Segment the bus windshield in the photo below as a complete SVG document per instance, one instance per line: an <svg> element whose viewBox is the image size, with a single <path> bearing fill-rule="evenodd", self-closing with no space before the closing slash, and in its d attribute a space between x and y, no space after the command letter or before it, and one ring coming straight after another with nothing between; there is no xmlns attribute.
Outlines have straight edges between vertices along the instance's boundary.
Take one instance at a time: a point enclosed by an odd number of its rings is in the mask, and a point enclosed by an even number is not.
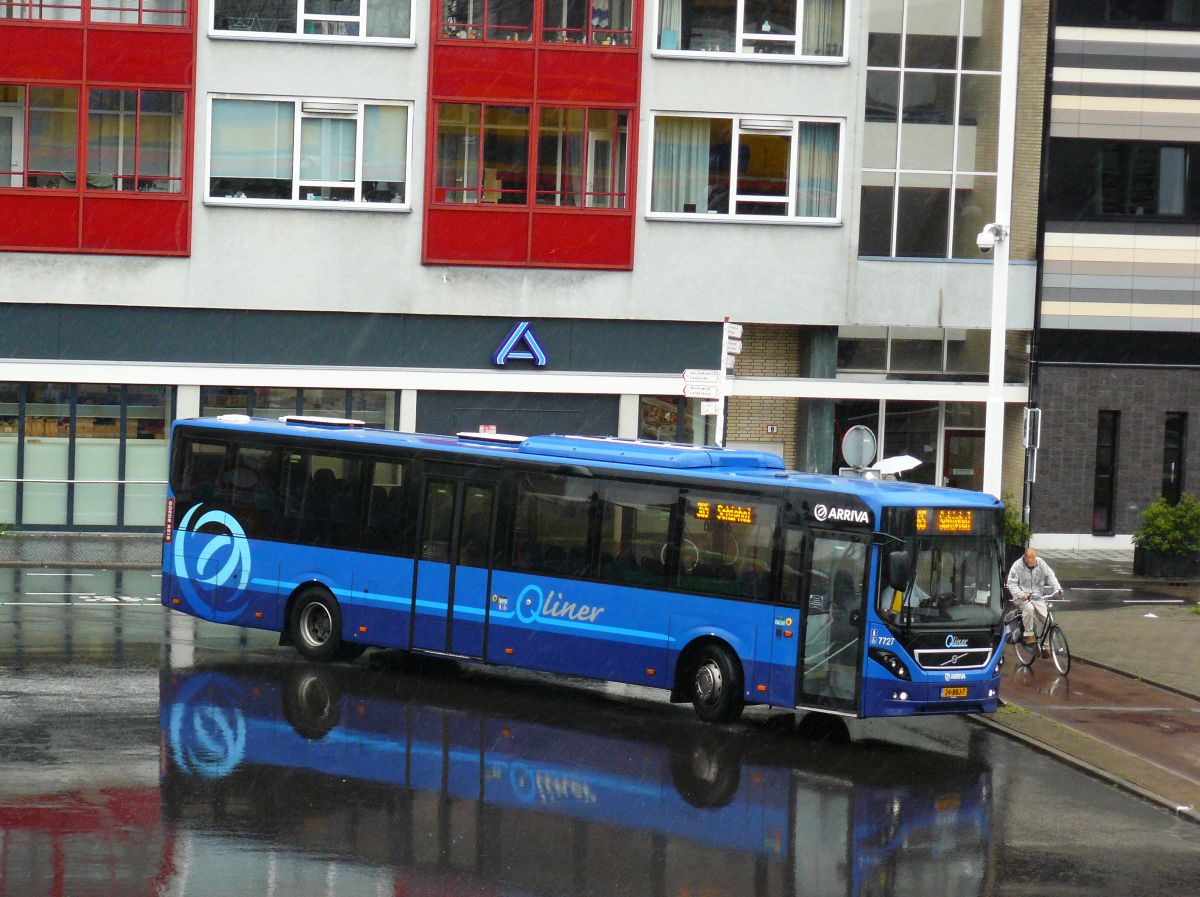
<svg viewBox="0 0 1200 897"><path fill-rule="evenodd" d="M900 595L884 581L879 590L879 613L884 620L911 625L918 628L935 628L943 626L993 626L1000 620L1003 599L996 545L993 539L985 537L939 536L922 536L915 540L912 569L913 573L907 596Z"/></svg>

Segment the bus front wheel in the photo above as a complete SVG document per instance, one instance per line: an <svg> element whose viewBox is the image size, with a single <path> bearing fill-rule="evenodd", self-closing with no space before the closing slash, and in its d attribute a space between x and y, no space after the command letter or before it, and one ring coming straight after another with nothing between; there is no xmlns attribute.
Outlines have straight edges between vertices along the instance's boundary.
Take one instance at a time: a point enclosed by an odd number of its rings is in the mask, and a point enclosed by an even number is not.
<svg viewBox="0 0 1200 897"><path fill-rule="evenodd" d="M333 596L323 589L314 586L306 589L297 597L290 620L292 642L303 657L313 661L326 661L338 658L341 654L342 642L341 636L342 616L339 604Z"/></svg>
<svg viewBox="0 0 1200 897"><path fill-rule="evenodd" d="M693 707L701 720L712 723L727 723L735 721L740 717L744 706L741 666L728 649L718 644L708 644L700 649L691 668L691 686Z"/></svg>

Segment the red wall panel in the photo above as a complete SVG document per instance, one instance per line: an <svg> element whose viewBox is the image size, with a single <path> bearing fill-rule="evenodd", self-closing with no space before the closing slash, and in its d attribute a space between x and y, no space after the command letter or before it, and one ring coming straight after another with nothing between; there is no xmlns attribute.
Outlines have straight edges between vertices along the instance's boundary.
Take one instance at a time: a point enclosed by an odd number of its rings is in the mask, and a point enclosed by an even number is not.
<svg viewBox="0 0 1200 897"><path fill-rule="evenodd" d="M82 80L84 32L80 27L57 27L6 23L0 26L0 79L23 81L42 80L77 81Z"/></svg>
<svg viewBox="0 0 1200 897"><path fill-rule="evenodd" d="M87 80L102 82L115 82L134 85L191 87L194 71L193 35L188 31L172 32L161 30L150 31L130 29L90 29L88 35Z"/></svg>
<svg viewBox="0 0 1200 897"><path fill-rule="evenodd" d="M190 205L185 198L164 199L114 194L110 195L85 195L83 199L83 229L82 248L86 250L115 252L126 251L162 254L186 254L189 247L188 211Z"/></svg>
<svg viewBox="0 0 1200 897"><path fill-rule="evenodd" d="M57 194L5 191L0 193L0 249L53 250L75 250L79 240L79 197L74 191Z"/></svg>
<svg viewBox="0 0 1200 897"><path fill-rule="evenodd" d="M627 214L609 214L598 212L552 212L535 210L532 219L530 262L535 265L570 267L590 267L628 269L632 267L632 235L634 218Z"/></svg>
<svg viewBox="0 0 1200 897"><path fill-rule="evenodd" d="M523 207L518 207L514 213L499 209L430 208L426 215L425 256L428 263L462 263L512 265L525 264L528 254L528 211Z"/></svg>
<svg viewBox="0 0 1200 897"><path fill-rule="evenodd" d="M631 105L638 103L639 58L636 52L589 49L543 49L539 50L537 78L538 100L543 103L555 100L593 105L608 103Z"/></svg>
<svg viewBox="0 0 1200 897"><path fill-rule="evenodd" d="M435 44L431 60L431 90L434 97L459 97L486 100L514 100L527 102L533 96L534 86L535 55L532 47L523 43L510 46L469 46L467 41L453 44Z"/></svg>

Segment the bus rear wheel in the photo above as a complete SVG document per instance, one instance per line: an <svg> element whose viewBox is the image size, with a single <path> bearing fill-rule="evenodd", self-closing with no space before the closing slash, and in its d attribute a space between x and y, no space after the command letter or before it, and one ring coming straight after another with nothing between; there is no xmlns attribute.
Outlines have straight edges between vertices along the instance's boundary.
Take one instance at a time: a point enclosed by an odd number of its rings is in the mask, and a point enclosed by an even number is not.
<svg viewBox="0 0 1200 897"><path fill-rule="evenodd" d="M342 653L342 616L339 604L333 596L320 587L312 586L307 588L297 597L290 619L291 638L299 653L309 661L327 661L339 658Z"/></svg>
<svg viewBox="0 0 1200 897"><path fill-rule="evenodd" d="M740 665L730 651L720 645L710 644L700 648L691 667L691 688L693 708L701 720L712 723L727 723L735 721L740 717L744 706L742 678Z"/></svg>

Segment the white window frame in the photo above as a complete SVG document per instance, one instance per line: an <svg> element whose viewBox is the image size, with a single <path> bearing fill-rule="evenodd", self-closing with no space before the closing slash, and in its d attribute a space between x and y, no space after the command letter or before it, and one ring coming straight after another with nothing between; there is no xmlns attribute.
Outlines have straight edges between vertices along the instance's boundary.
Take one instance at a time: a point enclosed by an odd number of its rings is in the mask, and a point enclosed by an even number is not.
<svg viewBox="0 0 1200 897"><path fill-rule="evenodd" d="M791 54L775 54L744 52L744 5L747 0L733 0L737 5L735 21L735 47L733 51L670 50L659 48L662 0L654 0L651 23L651 56L660 58L746 62L760 64L788 64L847 65L849 61L848 47L851 37L851 5L856 0L845 0L843 14L843 53L838 56ZM797 0L796 27L793 37L798 48L803 42L804 0Z"/></svg>
<svg viewBox="0 0 1200 897"><path fill-rule="evenodd" d="M357 99L233 94L218 93L207 96L204 172L204 204L218 206L321 209L326 210L387 212L412 212L413 136L414 102L402 100ZM215 197L211 195L211 157L213 104L215 100L240 100L294 104L291 178L293 198L289 200L253 198ZM300 198L301 128L303 120L315 118L352 118L356 121L354 201L307 200ZM403 107L407 109L407 123L405 165L405 202L363 202L363 147L365 112L367 106ZM303 182L309 186L347 187L345 183L321 182L310 179ZM327 110L354 107L355 112L315 111L322 107ZM311 110L304 111L307 103Z"/></svg>
<svg viewBox="0 0 1200 897"><path fill-rule="evenodd" d="M417 42L414 36L414 0L409 0L410 12L410 35L406 38L396 38L366 35L368 5L372 0L360 0L360 14L356 16L318 15L307 15L304 10L305 0L293 0L297 6L297 31L292 33L265 32L217 29L215 25L216 13L216 3L209 3L210 9L207 17L208 35L210 39L285 42L296 42L415 47ZM306 21L323 21L358 22L360 34L355 36L347 35L306 34L303 30Z"/></svg>
<svg viewBox="0 0 1200 897"><path fill-rule="evenodd" d="M647 167L648 178L644 191L647 220L798 226L842 227L846 163L845 155L846 119L830 117L762 115L707 112L685 112L656 109L650 113ZM659 116L679 118L727 119L732 121L730 164L730 211L726 213L704 211L690 212L657 212L652 210L655 171L654 166L657 120ZM756 201L753 195L740 196L736 193L738 145L741 133L762 133L762 129L741 129L741 120L771 120L791 123L791 144L788 167L787 215L739 215L734 211L737 200ZM838 165L836 210L832 218L795 216L797 155L799 124L838 124Z"/></svg>

